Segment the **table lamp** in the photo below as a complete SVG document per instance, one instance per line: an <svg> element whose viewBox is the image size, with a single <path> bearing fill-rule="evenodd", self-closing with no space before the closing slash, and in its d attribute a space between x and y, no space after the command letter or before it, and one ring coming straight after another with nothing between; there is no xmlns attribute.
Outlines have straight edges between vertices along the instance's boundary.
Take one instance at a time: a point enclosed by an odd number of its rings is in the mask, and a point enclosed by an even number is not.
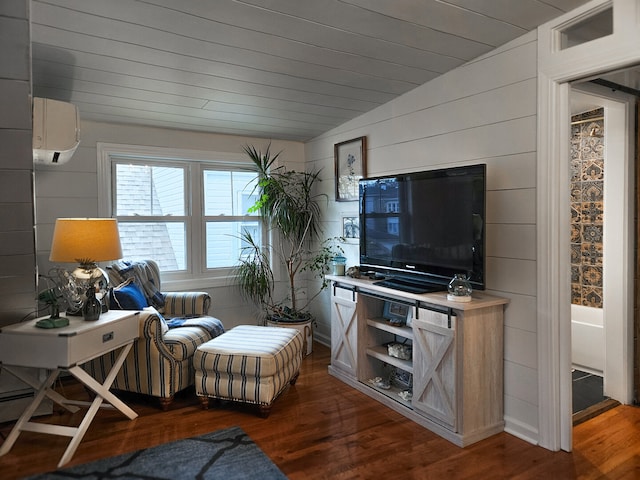
<svg viewBox="0 0 640 480"><path fill-rule="evenodd" d="M71 274L80 294L84 296L91 285L95 287L99 298L103 298L107 291L109 280L107 273L97 266L97 262L112 261L122 258L122 249L118 229L117 220L110 218L57 218L55 225L49 261L60 263L75 263L79 264ZM71 314L81 314L81 308L77 311L67 311ZM103 308L107 303L103 301Z"/></svg>

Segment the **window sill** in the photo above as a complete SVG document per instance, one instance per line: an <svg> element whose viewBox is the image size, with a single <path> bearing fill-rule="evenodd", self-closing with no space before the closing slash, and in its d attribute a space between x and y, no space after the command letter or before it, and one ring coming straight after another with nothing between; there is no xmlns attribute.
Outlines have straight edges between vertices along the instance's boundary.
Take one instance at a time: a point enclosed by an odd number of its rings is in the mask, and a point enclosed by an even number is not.
<svg viewBox="0 0 640 480"><path fill-rule="evenodd" d="M223 287L232 287L235 285L232 279L225 277L204 277L202 278L176 279L163 279L162 284L162 290L166 292L175 291L200 291Z"/></svg>

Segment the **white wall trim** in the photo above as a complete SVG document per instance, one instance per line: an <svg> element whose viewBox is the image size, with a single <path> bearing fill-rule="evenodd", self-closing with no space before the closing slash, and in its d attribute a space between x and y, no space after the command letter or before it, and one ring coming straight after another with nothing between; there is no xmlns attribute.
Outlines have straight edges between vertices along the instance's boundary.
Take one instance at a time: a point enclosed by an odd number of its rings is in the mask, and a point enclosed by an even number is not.
<svg viewBox="0 0 640 480"><path fill-rule="evenodd" d="M539 432L531 427L531 426L517 420L509 416L505 415L504 419L505 423L504 431L534 445L538 444Z"/></svg>
<svg viewBox="0 0 640 480"><path fill-rule="evenodd" d="M561 383L566 381L562 372L570 372L570 354L563 353L560 342L568 333L562 331L561 318L569 318L570 268L562 269L562 257L569 258L569 230L561 227L569 224L569 199L560 195L561 185L568 186L568 160L562 169L560 163L544 160L562 158L561 148L569 149L569 127L568 114L568 84L554 86L552 81L540 74L539 83L538 148L537 195L537 284L538 345L539 441L540 445L551 450L560 450L559 437L563 421L562 412L572 399L561 398ZM564 109L555 106L566 105Z"/></svg>

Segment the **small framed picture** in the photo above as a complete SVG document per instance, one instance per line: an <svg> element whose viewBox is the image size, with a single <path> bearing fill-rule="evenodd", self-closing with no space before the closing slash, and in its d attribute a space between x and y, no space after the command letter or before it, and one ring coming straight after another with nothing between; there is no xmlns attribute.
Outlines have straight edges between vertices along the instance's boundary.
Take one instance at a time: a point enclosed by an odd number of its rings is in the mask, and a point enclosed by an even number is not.
<svg viewBox="0 0 640 480"><path fill-rule="evenodd" d="M335 185L336 201L357 201L359 197L358 183L361 178L365 178L366 174L366 137L363 136L355 139L335 144L334 146L335 168Z"/></svg>
<svg viewBox="0 0 640 480"><path fill-rule="evenodd" d="M342 216L343 226L343 237L347 240L355 240L359 239L359 216Z"/></svg>
<svg viewBox="0 0 640 480"><path fill-rule="evenodd" d="M383 318L389 320L390 324L397 326L411 325L411 313L409 305L389 301L385 301L383 308Z"/></svg>

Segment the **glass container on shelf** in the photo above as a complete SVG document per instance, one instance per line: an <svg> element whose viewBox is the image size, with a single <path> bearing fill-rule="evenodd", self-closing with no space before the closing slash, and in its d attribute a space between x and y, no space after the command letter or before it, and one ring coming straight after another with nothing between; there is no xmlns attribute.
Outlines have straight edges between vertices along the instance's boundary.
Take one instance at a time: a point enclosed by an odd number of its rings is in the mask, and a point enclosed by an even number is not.
<svg viewBox="0 0 640 480"><path fill-rule="evenodd" d="M448 292L447 299L451 301L462 302L470 302L472 298L471 296L472 292L472 288L470 283L466 275L462 273L454 275L448 286Z"/></svg>
<svg viewBox="0 0 640 480"><path fill-rule="evenodd" d="M333 274L339 276L345 276L346 258L343 256L335 256L333 259L332 263L333 267Z"/></svg>

